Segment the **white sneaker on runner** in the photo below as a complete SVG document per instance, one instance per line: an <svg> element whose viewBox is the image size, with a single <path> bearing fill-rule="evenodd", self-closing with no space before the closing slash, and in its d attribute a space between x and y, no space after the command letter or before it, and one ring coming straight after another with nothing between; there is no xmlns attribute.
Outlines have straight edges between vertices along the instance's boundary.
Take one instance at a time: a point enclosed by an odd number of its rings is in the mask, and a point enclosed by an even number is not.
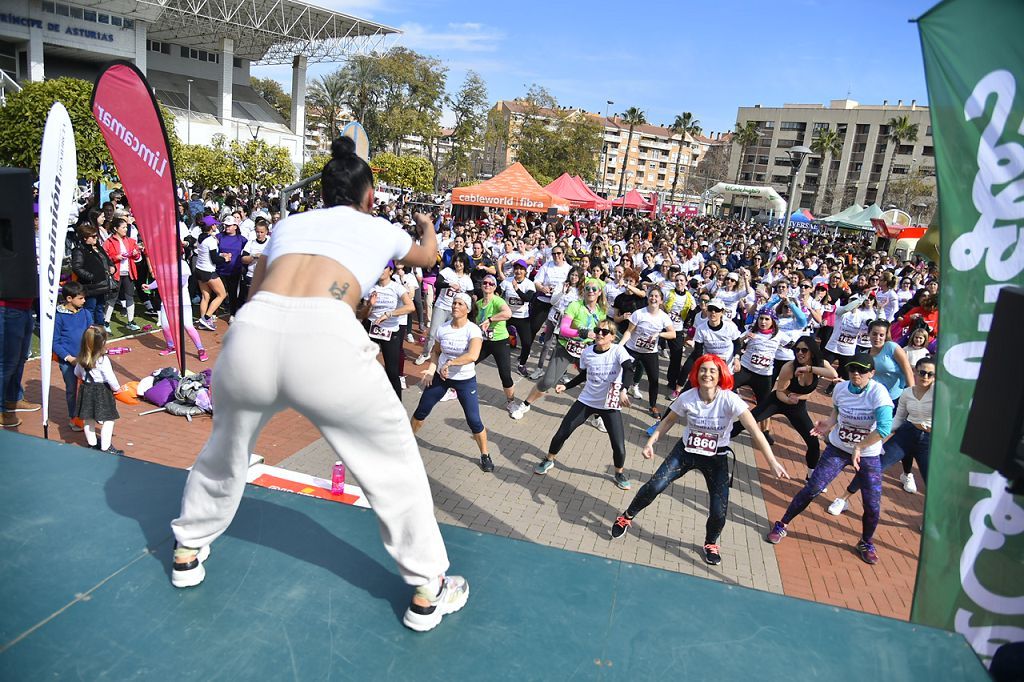
<svg viewBox="0 0 1024 682"><path fill-rule="evenodd" d="M910 474L902 474L900 478L904 490L909 493L914 494L918 492L914 476L911 472Z"/></svg>
<svg viewBox="0 0 1024 682"><path fill-rule="evenodd" d="M644 398L639 388L638 384L634 384L631 389L630 394L634 399L641 400Z"/></svg>
<svg viewBox="0 0 1024 682"><path fill-rule="evenodd" d="M607 433L607 429L600 415L594 414L591 419L591 422L593 426L603 433Z"/></svg>
<svg viewBox="0 0 1024 682"><path fill-rule="evenodd" d="M457 394L455 390L450 387L445 394L441 399L440 402L444 402L453 400L457 399Z"/></svg>
<svg viewBox="0 0 1024 682"><path fill-rule="evenodd" d="M417 595L425 598L431 602L430 606L420 606L414 603L408 607L403 618L403 624L410 629L420 632L425 632L431 630L439 624L444 616L458 611L467 603L469 592L468 582L462 576L446 576L443 581L440 593L428 596L423 594L423 587L417 588Z"/></svg>
<svg viewBox="0 0 1024 682"><path fill-rule="evenodd" d="M522 419L523 416L530 411L530 406L523 403L521 403L513 409L510 414L511 417L516 420Z"/></svg>
<svg viewBox="0 0 1024 682"><path fill-rule="evenodd" d="M414 361L415 366L419 366L423 364L429 359L428 356L424 355L419 355Z"/></svg>
<svg viewBox="0 0 1024 682"><path fill-rule="evenodd" d="M406 377L404 376L400 376L400 385L403 390L407 389Z"/></svg>
<svg viewBox="0 0 1024 682"><path fill-rule="evenodd" d="M835 516L839 516L845 509L847 505L847 501L841 497L835 499L833 503L831 503L827 509L828 513Z"/></svg>

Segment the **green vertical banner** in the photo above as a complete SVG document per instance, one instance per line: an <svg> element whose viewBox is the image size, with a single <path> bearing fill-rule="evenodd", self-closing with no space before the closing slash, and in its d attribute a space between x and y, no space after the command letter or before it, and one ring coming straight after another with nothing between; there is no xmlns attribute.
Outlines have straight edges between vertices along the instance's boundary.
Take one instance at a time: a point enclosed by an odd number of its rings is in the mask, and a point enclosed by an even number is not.
<svg viewBox="0 0 1024 682"><path fill-rule="evenodd" d="M1024 640L1024 501L1006 492L1007 479L959 452L997 295L1001 287L1024 283L1024 2L1003 0L945 0L919 19L936 157L941 233L941 332L924 534L911 620L960 632L987 665L999 645Z"/></svg>

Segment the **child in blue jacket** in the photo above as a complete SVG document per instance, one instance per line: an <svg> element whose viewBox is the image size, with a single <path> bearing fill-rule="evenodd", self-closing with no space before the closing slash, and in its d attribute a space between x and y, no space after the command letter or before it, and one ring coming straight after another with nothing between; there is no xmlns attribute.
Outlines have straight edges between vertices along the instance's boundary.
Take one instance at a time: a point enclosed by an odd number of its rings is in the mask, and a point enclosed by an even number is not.
<svg viewBox="0 0 1024 682"><path fill-rule="evenodd" d="M84 308L86 300L83 285L75 280L65 284L61 291L62 304L58 304L56 311L53 344L53 350L65 383L68 412L71 427L73 431L82 431L82 427L73 421L76 406L77 380L75 373L75 364L84 333L92 321L91 315Z"/></svg>

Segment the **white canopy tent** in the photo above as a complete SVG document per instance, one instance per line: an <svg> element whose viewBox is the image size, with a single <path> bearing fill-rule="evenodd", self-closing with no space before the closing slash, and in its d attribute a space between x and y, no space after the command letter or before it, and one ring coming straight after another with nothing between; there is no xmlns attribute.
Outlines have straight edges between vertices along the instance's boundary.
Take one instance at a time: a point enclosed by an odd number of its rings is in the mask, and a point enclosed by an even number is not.
<svg viewBox="0 0 1024 682"><path fill-rule="evenodd" d="M786 202L776 190L769 186L750 186L721 182L708 189L712 193L722 195L727 194L761 198L769 204L776 215L784 217L787 209Z"/></svg>

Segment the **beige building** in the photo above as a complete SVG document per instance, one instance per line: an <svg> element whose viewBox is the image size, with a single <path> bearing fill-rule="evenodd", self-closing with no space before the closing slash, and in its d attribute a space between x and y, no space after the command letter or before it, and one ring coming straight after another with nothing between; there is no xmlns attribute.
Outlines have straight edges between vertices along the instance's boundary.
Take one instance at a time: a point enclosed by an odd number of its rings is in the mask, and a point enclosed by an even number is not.
<svg viewBox="0 0 1024 682"><path fill-rule="evenodd" d="M629 126L616 116L609 117L579 109L567 109L560 112L542 108L533 115L550 118L568 112L570 116L586 116L603 128L603 144L594 160L598 181L591 186L600 194L610 197L617 196L624 166L623 194L634 188L646 195L652 192L660 192L663 203L669 203L669 194L677 174L675 203L684 203L684 190L688 175L696 170L699 163L712 147L730 144L731 137L729 133L707 136L681 136L673 133L668 127L646 124L635 127L631 142L629 138ZM517 134L531 108L525 101L497 101L495 108L508 131L507 144L495 143L484 150L483 169L489 174L498 172L518 160ZM691 196L689 200L695 202L699 197Z"/></svg>
<svg viewBox="0 0 1024 682"><path fill-rule="evenodd" d="M928 108L913 101L905 105L901 99L894 105L886 101L879 105L862 105L852 99L832 100L828 106L821 104L786 104L781 107L743 107L738 109L737 120L739 128L749 121L755 122L760 132L759 142L742 151L736 144L729 168L729 180L752 185L770 185L784 197L789 197L791 164L786 149L800 145L812 147L814 139L827 129L838 130L842 145L841 153L826 160L816 155L805 161L798 182L797 207L810 209L815 216L828 216L856 202L864 206L882 201L891 165L893 179L910 174L921 175L926 182L934 184L935 160ZM918 124L917 140L896 146L888 142L889 120L906 115L912 124ZM912 214L916 211L913 206L899 206Z"/></svg>

